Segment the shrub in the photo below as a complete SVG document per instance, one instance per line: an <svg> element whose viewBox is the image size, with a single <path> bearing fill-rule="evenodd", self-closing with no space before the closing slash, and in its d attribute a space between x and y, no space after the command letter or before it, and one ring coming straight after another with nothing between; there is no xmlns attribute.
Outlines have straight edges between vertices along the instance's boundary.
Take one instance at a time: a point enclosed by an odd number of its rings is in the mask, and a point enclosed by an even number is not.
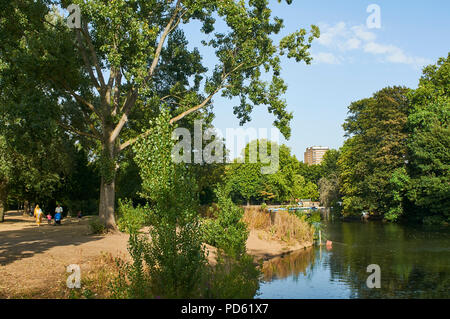
<svg viewBox="0 0 450 319"><path fill-rule="evenodd" d="M245 252L248 235L247 225L242 220L245 211L232 202L231 198L227 196L226 190L222 188L218 188L216 191L216 195L218 199L217 208L215 219L211 219L205 220L203 225L205 242L220 249L223 249L225 253L234 256L240 255Z"/></svg>
<svg viewBox="0 0 450 319"><path fill-rule="evenodd" d="M129 251L133 262L122 264L124 279L118 279L115 288L115 294L132 298L149 298L153 297L170 298L191 298L200 296L201 279L204 275L207 262L201 240L200 228L197 210L198 206L197 200L198 196L195 188L196 182L188 167L183 164L178 164L173 161L171 152L175 142L171 139L173 127L170 123L170 114L164 110L159 117L150 125L153 129L149 136L140 140L134 145L135 161L139 168L142 182L142 197L152 202L152 218L148 236L134 232L130 234L129 245Z"/></svg>
<svg viewBox="0 0 450 319"><path fill-rule="evenodd" d="M148 206L142 207L143 206L133 207L131 200L119 200L118 211L118 216L117 225L120 231L130 233L139 231L144 225L149 225L150 221L150 209Z"/></svg>
<svg viewBox="0 0 450 319"><path fill-rule="evenodd" d="M251 293L248 287L230 287L230 289L219 289L219 285L227 278L234 285L243 285L244 280L251 277L253 272L249 269L250 265L246 257L240 256L230 263L220 262L214 267L207 264L203 242L204 233L199 221L198 210L198 196L193 175L188 166L174 163L171 154L174 142L171 138L173 126L169 124L170 118L166 111L152 124L153 130L147 138L139 140L134 147L136 153L135 160L140 169L140 174L142 181L142 196L152 201L152 217L148 235L131 232L128 247L133 262L119 262L120 270L111 286L113 296L120 298L198 298L210 296L226 296L231 297L233 293L240 297ZM245 251L246 230L244 224L239 222L242 212L230 201L222 197L219 201L221 214L216 221L222 232L218 240L219 245L228 251ZM242 270L231 271L239 266ZM252 289L256 288L253 280ZM255 275L256 285L259 284Z"/></svg>
<svg viewBox="0 0 450 319"><path fill-rule="evenodd" d="M89 227L91 231L92 234L102 234L106 232L106 229L103 222L102 222L98 216L92 216L94 217L89 220Z"/></svg>
<svg viewBox="0 0 450 319"><path fill-rule="evenodd" d="M264 211L267 209L267 204L266 203L262 203L260 207L261 210Z"/></svg>
<svg viewBox="0 0 450 319"><path fill-rule="evenodd" d="M261 273L259 269L254 265L252 257L246 254L241 255L237 258L232 258L223 255L219 252L216 266L214 268L210 268L209 279L206 284L206 289L203 291L202 298L223 299L246 299L253 298L259 289L259 280Z"/></svg>

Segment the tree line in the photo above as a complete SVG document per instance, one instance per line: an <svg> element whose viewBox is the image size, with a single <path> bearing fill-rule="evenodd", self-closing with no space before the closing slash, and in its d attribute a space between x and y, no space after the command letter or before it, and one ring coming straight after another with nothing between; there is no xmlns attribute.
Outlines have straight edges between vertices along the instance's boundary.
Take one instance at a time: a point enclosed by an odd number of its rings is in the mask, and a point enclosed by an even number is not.
<svg viewBox="0 0 450 319"><path fill-rule="evenodd" d="M417 89L411 89L399 86L389 87L380 90L371 97L353 102L348 108L349 115L343 125L347 139L339 152L337 165L333 171L319 182L322 201L331 207L341 201L344 215L359 215L364 211L377 214L390 221L410 221L431 224L448 223L450 219L450 134L449 126L450 110L450 55L445 58L440 58L435 64L425 67Z"/></svg>

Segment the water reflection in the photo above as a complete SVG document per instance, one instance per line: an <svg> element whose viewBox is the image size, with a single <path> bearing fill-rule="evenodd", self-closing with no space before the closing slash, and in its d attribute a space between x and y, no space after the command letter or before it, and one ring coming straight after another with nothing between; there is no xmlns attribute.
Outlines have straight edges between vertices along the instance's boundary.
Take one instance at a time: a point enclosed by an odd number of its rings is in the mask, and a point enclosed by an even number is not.
<svg viewBox="0 0 450 319"><path fill-rule="evenodd" d="M307 268L313 264L315 256L314 253L314 247L309 248L280 257L274 258L264 263L262 269L264 281L268 281L290 277L298 278L299 274L306 275L307 273Z"/></svg>
<svg viewBox="0 0 450 319"><path fill-rule="evenodd" d="M266 262L263 267L264 279L260 287L258 298L450 298L450 234L448 228L429 228L377 223L345 223L337 222L328 224L329 237L333 240L333 248L328 252L325 247L315 247ZM378 264L381 268L381 289L369 289L366 285L366 280L369 275L366 271L368 264Z"/></svg>

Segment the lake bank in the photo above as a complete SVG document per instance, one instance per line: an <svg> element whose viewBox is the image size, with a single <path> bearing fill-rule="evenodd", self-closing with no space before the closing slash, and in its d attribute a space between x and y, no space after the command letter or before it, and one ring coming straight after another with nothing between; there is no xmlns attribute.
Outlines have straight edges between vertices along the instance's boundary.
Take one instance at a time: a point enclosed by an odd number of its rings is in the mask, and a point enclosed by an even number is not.
<svg viewBox="0 0 450 319"><path fill-rule="evenodd" d="M297 251L313 246L313 242L300 242L294 241L289 243L273 239L268 232L260 230L251 230L247 242L247 253L258 259L262 259L265 260L277 257Z"/></svg>

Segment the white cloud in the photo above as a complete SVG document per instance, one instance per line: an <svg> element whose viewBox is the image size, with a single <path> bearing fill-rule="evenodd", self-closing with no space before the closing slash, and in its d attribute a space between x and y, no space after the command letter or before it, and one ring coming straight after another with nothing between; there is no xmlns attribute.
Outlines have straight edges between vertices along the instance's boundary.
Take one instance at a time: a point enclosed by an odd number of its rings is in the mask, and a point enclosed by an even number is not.
<svg viewBox="0 0 450 319"><path fill-rule="evenodd" d="M360 39L367 42L369 41L373 41L376 39L376 35L372 32L368 31L366 26L361 25L357 25L359 26L353 26L351 29L355 36Z"/></svg>
<svg viewBox="0 0 450 319"><path fill-rule="evenodd" d="M331 53L323 52L319 52L321 53L315 54L313 56L314 61L318 63L335 64L340 64L340 59Z"/></svg>
<svg viewBox="0 0 450 319"><path fill-rule="evenodd" d="M429 60L424 58L411 56L407 55L403 50L393 45L385 45L373 42L368 42L364 47L364 52L370 53L376 55L383 55L387 62L395 63L408 64L417 67L419 67L431 62Z"/></svg>
<svg viewBox="0 0 450 319"><path fill-rule="evenodd" d="M362 41L360 39L356 38L352 38L348 40L347 40L345 44L345 46L348 50L352 50L360 48Z"/></svg>
<svg viewBox="0 0 450 319"><path fill-rule="evenodd" d="M414 67L420 67L431 62L427 59L413 56L407 54L400 48L394 45L388 44L384 44L377 42L375 33L371 31L364 25L358 25L349 27L345 22L340 22L333 26L325 24L319 24L321 35L317 42L321 45L329 49L337 50L342 52L358 50L362 52L380 56L383 62L408 64ZM332 53L326 53L322 52L314 55L314 59L319 63L337 64L342 62L343 58L338 58Z"/></svg>
<svg viewBox="0 0 450 319"><path fill-rule="evenodd" d="M321 44L325 46L332 46L336 41L336 39L340 38L345 37L348 32L347 26L346 26L345 22L339 22L334 26L330 26L325 24L319 25L320 31L321 29L321 34L318 40L317 41Z"/></svg>

